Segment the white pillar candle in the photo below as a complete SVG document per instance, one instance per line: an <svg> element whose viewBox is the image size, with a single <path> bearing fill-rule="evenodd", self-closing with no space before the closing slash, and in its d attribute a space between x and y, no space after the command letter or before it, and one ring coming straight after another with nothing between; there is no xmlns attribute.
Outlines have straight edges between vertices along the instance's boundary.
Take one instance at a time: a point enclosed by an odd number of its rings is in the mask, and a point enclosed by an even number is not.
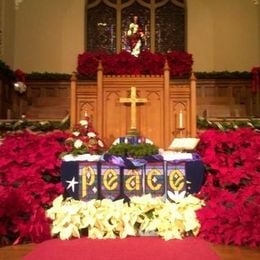
<svg viewBox="0 0 260 260"><path fill-rule="evenodd" d="M183 128L183 114L182 110L180 110L179 115L179 126L177 127L182 128Z"/></svg>

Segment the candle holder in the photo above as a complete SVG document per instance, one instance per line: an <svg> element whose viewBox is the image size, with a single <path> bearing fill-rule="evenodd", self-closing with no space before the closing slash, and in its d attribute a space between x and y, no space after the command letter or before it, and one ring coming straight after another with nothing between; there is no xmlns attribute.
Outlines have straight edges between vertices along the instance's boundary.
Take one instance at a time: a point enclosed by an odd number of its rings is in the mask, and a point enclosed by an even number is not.
<svg viewBox="0 0 260 260"><path fill-rule="evenodd" d="M178 137L183 138L184 137L184 133L185 127L180 127L176 128L176 131L174 132L173 133L175 137Z"/></svg>

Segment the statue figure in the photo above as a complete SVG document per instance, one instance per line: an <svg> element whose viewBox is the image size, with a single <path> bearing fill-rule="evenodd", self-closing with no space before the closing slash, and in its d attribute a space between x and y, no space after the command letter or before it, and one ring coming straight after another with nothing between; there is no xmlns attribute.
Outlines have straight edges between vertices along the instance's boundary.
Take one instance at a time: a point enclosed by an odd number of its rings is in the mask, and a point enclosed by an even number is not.
<svg viewBox="0 0 260 260"><path fill-rule="evenodd" d="M143 44L145 40L145 34L142 29L141 25L139 23L138 16L134 16L133 18L133 22L131 23L130 24L127 33L127 43L130 48L130 50L131 54L137 57L140 53L142 49Z"/></svg>

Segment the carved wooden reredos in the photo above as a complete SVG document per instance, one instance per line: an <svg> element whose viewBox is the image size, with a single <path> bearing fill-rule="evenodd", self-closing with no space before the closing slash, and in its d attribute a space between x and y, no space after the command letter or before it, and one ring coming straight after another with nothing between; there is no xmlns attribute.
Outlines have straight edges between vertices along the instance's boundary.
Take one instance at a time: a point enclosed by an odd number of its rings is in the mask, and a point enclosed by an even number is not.
<svg viewBox="0 0 260 260"><path fill-rule="evenodd" d="M85 81L77 81L75 75L72 76L71 83L71 106L70 110L71 116L71 127L83 118L86 111L93 120L94 127L109 146L117 137L125 136L130 127L130 105L120 103L120 98L130 96L130 91L132 86L136 87L138 98L147 98L147 103L137 105L137 128L141 135L152 140L157 145L162 148L167 148L171 142L174 136L191 137L196 137L196 79L192 76L190 80L176 80L170 81L169 74L169 69L166 62L163 75L156 75L146 76L142 75L134 76L130 75L120 76L111 76L103 75L103 67L99 64L96 84Z"/></svg>

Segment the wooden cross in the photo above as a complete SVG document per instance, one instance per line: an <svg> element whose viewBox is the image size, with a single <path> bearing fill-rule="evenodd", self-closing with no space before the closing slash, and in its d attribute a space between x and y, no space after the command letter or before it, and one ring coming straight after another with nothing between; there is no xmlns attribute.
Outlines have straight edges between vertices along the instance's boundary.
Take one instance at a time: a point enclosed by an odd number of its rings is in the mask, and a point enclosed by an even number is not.
<svg viewBox="0 0 260 260"><path fill-rule="evenodd" d="M135 135L137 134L136 121L136 104L141 103L146 103L147 101L147 99L145 98L137 98L136 95L136 89L135 87L131 87L131 93L130 98L120 98L120 103L130 103L131 105L131 125L130 130L128 134L131 135Z"/></svg>

